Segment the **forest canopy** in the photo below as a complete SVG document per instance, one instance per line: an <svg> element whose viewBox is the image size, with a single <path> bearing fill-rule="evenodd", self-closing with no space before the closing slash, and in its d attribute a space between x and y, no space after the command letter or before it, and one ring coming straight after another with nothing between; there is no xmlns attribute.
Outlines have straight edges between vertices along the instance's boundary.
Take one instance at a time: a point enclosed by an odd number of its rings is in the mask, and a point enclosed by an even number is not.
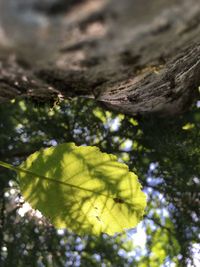
<svg viewBox="0 0 200 267"><path fill-rule="evenodd" d="M1 168L1 230L1 260L5 266L24 266L32 261L37 266L46 266L50 265L63 266L67 262L68 266L82 266L90 264L95 267L103 263L107 266L145 266L158 266L171 264L187 266L195 266L199 239L198 235L199 225L199 146L199 136L200 114L199 108L195 105L191 111L184 115L176 118L167 119L151 117L145 118L135 118L121 114L115 114L99 107L92 100L77 100L71 101L65 101L53 108L48 105L42 105L21 101L13 101L0 107L1 130L0 135L0 160L17 165L29 155L40 148L72 141L79 145L96 145L103 151L117 155L120 160L128 165L130 169L138 175L144 191L148 198L145 216L140 226L145 234L142 248L134 242L135 229L126 236L117 236L113 238L103 235L98 238L90 236L81 238L66 230L62 232L56 231L50 223L45 218L31 210L26 213L21 212L23 205L27 206L21 197L14 173Z"/></svg>

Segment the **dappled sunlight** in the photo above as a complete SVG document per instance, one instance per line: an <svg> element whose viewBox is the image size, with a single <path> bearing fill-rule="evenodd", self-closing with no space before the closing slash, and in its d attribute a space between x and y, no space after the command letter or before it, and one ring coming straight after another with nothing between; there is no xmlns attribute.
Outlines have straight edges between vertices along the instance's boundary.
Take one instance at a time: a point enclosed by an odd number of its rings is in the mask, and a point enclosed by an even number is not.
<svg viewBox="0 0 200 267"><path fill-rule="evenodd" d="M92 101L80 100L74 100L70 103L65 100L58 108L54 107L48 116L51 107L34 105L24 102L14 102L0 109L1 128L0 137L0 153L1 159L12 163L16 166L28 156L40 148L72 141L79 145L94 145L99 147L103 152L116 154L119 162L127 163L130 170L137 174L147 196L148 203L142 225L136 228L138 236L128 234L126 238L131 242L132 246L125 248L126 241L115 236L112 242L110 254L124 261L127 256L130 264L134 263L137 267L142 261L145 265L150 259L151 264L176 264L180 261L188 261L196 258L192 243L198 243L198 210L199 160L199 108L195 107L193 111L180 118L168 121L150 118L147 120L118 115L97 107ZM81 192L78 188L71 188L50 182L46 180L44 184L39 178L31 179L32 183L27 185L27 191L34 190L29 197L39 208L45 208L48 204L48 212L54 212L54 216L45 213L47 222L42 218L39 224L45 228L53 221L63 229L66 228L66 224L72 224L74 231L80 231L80 221L85 232L92 231L89 223L93 225L93 231L97 232L102 228L111 228L114 233L117 228L107 222L110 210L118 214L122 212L121 216L115 216L110 219L124 223L126 216L138 216L137 212L133 214L132 209L138 209L140 202L136 187L132 186L132 181L138 180L136 176L126 175L127 169L110 159L101 160L97 155L95 150L85 153L85 158L79 153L74 152L72 158L64 157L50 150L48 154L54 156L55 160L46 160L44 154L38 157L42 164L52 165L52 168L46 168L42 174L50 177L63 175L67 183L75 182L75 186L81 186ZM77 258L77 262L85 259L83 256L73 254L86 248L93 252L95 247L99 252L101 245L97 248L91 237L87 239L82 238L83 243L77 242L76 250L68 249L68 258ZM29 218L29 212L24 213L21 205L18 210L25 216L12 215L16 218L12 226L19 232L18 223ZM62 230L65 231L62 242L65 246L57 245L57 249L65 251L73 237L66 240L67 230ZM6 190L5 197L12 207L10 199L15 197L14 191L15 185L11 184L12 191ZM102 262L105 257L104 251L92 259L96 262ZM93 162L85 170L84 165L89 161ZM128 200L129 197L134 200L135 205L131 205ZM124 241L115 249L114 243ZM10 249L4 244L6 256ZM186 129L182 129L186 125L196 125ZM75 163L78 159L80 172L77 168ZM96 192L95 196L91 197L92 193L89 188ZM130 220L130 228L134 227L133 220ZM28 234L23 234L18 241L22 240ZM47 190L52 197L45 197ZM72 172L70 175L67 171L68 166ZM101 241L108 245L104 239L100 237ZM17 180L10 173L9 175L12 179ZM87 174L91 174L91 183ZM114 194L117 187L119 194ZM2 170L1 176L7 173ZM64 251L62 258L67 257ZM8 138L12 132L12 140ZM106 190L105 196L100 194ZM28 143L23 137L28 137ZM183 245L188 249L182 250ZM32 239L32 232L28 232ZM64 198L66 194L69 201ZM122 207L127 206L127 211ZM68 238L73 232L69 232ZM172 244L166 247L166 243ZM113 258L109 260L114 263ZM45 235L40 231L41 236ZM39 202L44 203L39 206ZM97 167L96 171L92 168Z"/></svg>
<svg viewBox="0 0 200 267"><path fill-rule="evenodd" d="M98 148L94 147L77 147L72 143L67 143L58 146L40 150L31 155L25 162L20 165L18 170L20 187L24 198L35 208L41 211L52 223L55 227L60 228L66 227L78 233L83 234L90 233L99 235L102 231L111 235L116 233L135 226L142 218L146 204L146 198L140 189L141 187L134 173L129 173L128 167L121 163L117 162L115 156L100 152Z"/></svg>

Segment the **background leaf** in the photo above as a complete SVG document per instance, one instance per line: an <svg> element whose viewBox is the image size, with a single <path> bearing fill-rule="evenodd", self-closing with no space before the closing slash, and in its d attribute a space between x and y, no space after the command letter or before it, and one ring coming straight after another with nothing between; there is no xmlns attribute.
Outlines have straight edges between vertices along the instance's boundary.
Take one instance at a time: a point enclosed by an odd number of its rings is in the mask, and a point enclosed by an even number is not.
<svg viewBox="0 0 200 267"><path fill-rule="evenodd" d="M117 162L116 156L100 152L97 147L78 147L71 143L66 143L55 147L46 148L32 154L20 167L23 171L19 171L19 180L22 193L25 199L30 203L32 207L39 210L58 228L68 228L79 234L87 233L98 234L102 232L112 235L116 233L135 226L142 218L146 204L146 199L145 195L142 191L136 175L128 170L128 167L124 164Z"/></svg>

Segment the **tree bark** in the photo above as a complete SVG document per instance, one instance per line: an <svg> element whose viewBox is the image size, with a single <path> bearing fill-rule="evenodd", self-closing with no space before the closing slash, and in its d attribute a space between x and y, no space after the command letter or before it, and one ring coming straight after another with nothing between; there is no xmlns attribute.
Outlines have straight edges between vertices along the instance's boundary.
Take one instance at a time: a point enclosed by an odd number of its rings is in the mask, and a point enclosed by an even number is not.
<svg viewBox="0 0 200 267"><path fill-rule="evenodd" d="M46 102L54 100L58 97L89 97L101 102L112 110L132 115L141 114L157 113L161 115L173 115L181 113L188 109L191 103L197 96L197 89L200 84L200 9L199 0L151 0L126 0L122 1L108 0L43 0L27 0L0 0L0 103L18 97L24 97Z"/></svg>

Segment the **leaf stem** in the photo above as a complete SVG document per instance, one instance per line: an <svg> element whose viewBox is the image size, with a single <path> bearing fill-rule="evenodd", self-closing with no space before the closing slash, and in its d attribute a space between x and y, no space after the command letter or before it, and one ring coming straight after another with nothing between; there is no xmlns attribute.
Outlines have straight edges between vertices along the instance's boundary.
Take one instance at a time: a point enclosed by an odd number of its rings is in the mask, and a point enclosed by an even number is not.
<svg viewBox="0 0 200 267"><path fill-rule="evenodd" d="M32 176L35 176L41 179L56 183L61 184L65 186L71 187L80 190L87 191L91 193L96 194L103 196L107 198L110 198L114 200L113 196L109 194L103 194L102 192L98 192L91 189L90 189L75 185L65 182L61 181L51 178L35 173L31 171L26 170L19 167L14 166L10 164L0 161L0 166L1 166L8 169L13 170L16 172L22 172L28 174ZM128 204L125 200L124 203Z"/></svg>
<svg viewBox="0 0 200 267"><path fill-rule="evenodd" d="M0 161L0 166L1 166L8 169L16 171L19 171L17 170L18 168L10 164Z"/></svg>
<svg viewBox="0 0 200 267"><path fill-rule="evenodd" d="M19 167L14 166L10 164L0 161L0 166L1 166L8 169L13 170L17 172L22 172L28 174L32 176L35 176L41 179L49 181L60 184L71 187L77 189L87 191L93 193L95 193L101 195L105 197L111 197L108 195L104 194L100 192L94 192L93 190L85 188L75 185L61 181L51 178L35 173L32 172L21 168Z"/></svg>

